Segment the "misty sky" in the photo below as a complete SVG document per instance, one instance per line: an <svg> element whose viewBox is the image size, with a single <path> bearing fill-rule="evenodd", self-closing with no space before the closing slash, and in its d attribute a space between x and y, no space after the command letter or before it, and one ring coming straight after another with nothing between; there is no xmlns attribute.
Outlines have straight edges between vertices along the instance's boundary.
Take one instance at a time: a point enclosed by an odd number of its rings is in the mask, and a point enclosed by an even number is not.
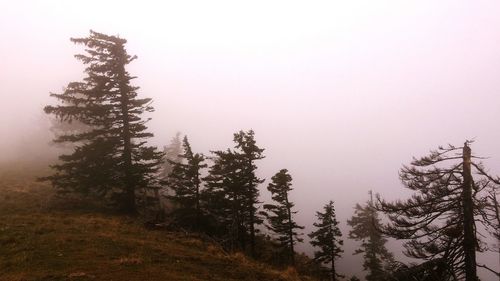
<svg viewBox="0 0 500 281"><path fill-rule="evenodd" d="M232 134L241 129L255 129L258 144L265 148L266 159L259 164L259 175L268 179L281 168L289 169L294 179L293 197L299 210L298 220L310 229L315 214L328 200L333 199L343 224L352 214L354 204L368 199L367 190L372 189L387 198L396 198L405 195L397 173L402 164L410 163L412 156L422 156L430 150L448 143L460 145L467 139L474 139L473 152L491 158L485 161L491 171L500 175L500 1L488 1L171 1L21 1L0 1L0 93L3 103L0 113L0 158L9 159L19 157L20 147L28 143L38 130L46 129L40 120L42 106L55 101L48 96L50 92L60 92L68 82L83 79L83 66L72 56L84 50L69 41L69 37L86 37L89 29L126 38L128 52L139 57L129 68L142 97L152 97L156 111L151 116L150 129L155 135L153 143L159 146L167 144L177 131L187 134L195 151L202 152L232 146ZM353 258L347 250L343 262L346 270ZM489 265L498 267L496 255ZM263 185L263 198L269 197Z"/></svg>

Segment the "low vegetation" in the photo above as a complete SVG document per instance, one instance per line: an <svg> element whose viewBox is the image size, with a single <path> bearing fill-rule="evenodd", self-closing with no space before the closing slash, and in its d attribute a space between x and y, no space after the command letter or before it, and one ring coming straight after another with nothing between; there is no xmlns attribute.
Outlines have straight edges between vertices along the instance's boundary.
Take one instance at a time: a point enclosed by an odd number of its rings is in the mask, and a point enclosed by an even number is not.
<svg viewBox="0 0 500 281"><path fill-rule="evenodd" d="M57 199L48 185L30 180L22 180L5 175L0 180L0 280L177 280L314 280L299 275L293 268L277 269L252 260L240 253L228 254L216 245L193 234L161 230L148 230L138 218L132 218L103 211L95 212L81 207L87 203L75 199L71 201Z"/></svg>

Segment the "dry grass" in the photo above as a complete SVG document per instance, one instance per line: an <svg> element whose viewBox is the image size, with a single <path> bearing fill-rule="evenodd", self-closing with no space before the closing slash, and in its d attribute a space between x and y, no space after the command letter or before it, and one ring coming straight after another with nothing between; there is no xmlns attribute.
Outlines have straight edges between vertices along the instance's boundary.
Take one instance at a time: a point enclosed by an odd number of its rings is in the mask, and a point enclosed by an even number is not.
<svg viewBox="0 0 500 281"><path fill-rule="evenodd" d="M137 219L88 211L65 210L50 208L53 202L51 190L47 185L34 182L33 180L21 181L0 179L0 280L7 281L35 280L39 281L76 280L142 280L146 281L163 280L222 280L300 280L298 274L290 269L281 272L253 261L241 254L226 255L214 245L186 235L172 232L146 230Z"/></svg>

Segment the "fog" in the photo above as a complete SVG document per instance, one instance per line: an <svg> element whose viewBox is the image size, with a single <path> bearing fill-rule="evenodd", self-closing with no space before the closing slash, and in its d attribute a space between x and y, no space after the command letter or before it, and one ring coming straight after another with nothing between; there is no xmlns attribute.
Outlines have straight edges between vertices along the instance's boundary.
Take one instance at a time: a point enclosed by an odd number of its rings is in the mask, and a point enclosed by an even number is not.
<svg viewBox="0 0 500 281"><path fill-rule="evenodd" d="M140 57L129 68L142 97L151 97L156 111L150 115L149 129L156 135L152 142L160 147L167 144L177 131L189 136L194 151L204 153L233 146L232 134L239 130L255 129L258 144L265 149L266 158L258 163L260 176L268 180L261 187L262 198L270 198L265 187L271 176L282 168L289 168L295 188L291 195L296 204L298 222L311 230L315 212L331 199L335 201L345 240L348 232L345 222L352 215L354 204L368 200L368 189L381 194L385 198L392 199L407 196L398 178L398 170L415 156L423 156L430 150L449 143L460 146L466 139L475 140L472 146L474 154L490 157L484 161L491 172L500 175L500 2L496 1L190 1L4 1L0 3L0 94L4 103L0 115L0 160L36 159L38 150L49 141L41 108L56 101L49 97L49 92L60 92L67 82L83 79L83 66L72 56L84 50L69 41L69 37L85 37L90 29L127 38L127 51ZM348 275L361 271L361 258L352 255L353 242L347 242L346 251L339 263L339 270ZM480 256L480 260L498 269L498 255ZM392 247L392 251L401 257L400 249ZM309 246L304 244L300 250L310 252ZM486 281L492 276L482 273Z"/></svg>

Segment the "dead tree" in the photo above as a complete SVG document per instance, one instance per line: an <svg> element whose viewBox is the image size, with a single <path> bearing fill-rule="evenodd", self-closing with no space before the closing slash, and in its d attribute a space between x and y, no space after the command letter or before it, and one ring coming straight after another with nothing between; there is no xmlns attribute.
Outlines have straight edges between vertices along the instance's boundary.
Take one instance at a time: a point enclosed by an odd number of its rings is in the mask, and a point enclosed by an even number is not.
<svg viewBox="0 0 500 281"><path fill-rule="evenodd" d="M400 177L405 187L415 192L410 199L390 202L378 198L377 208L386 214L391 222L381 229L387 234L398 239L406 240L405 245L405 254L411 257L427 260L433 260L442 259L452 269L458 278L464 277L466 281L478 281L477 274L476 251L484 250L481 242L476 234L476 223L486 224L483 218L484 211L481 207L487 195L486 191L491 177L486 174L481 164L471 161L480 158L472 155L470 147L471 142L467 141L462 148L450 145L446 148L440 147L435 151L431 151L430 155L412 161L411 165L403 167L400 172ZM473 179L473 172L477 178Z"/></svg>

